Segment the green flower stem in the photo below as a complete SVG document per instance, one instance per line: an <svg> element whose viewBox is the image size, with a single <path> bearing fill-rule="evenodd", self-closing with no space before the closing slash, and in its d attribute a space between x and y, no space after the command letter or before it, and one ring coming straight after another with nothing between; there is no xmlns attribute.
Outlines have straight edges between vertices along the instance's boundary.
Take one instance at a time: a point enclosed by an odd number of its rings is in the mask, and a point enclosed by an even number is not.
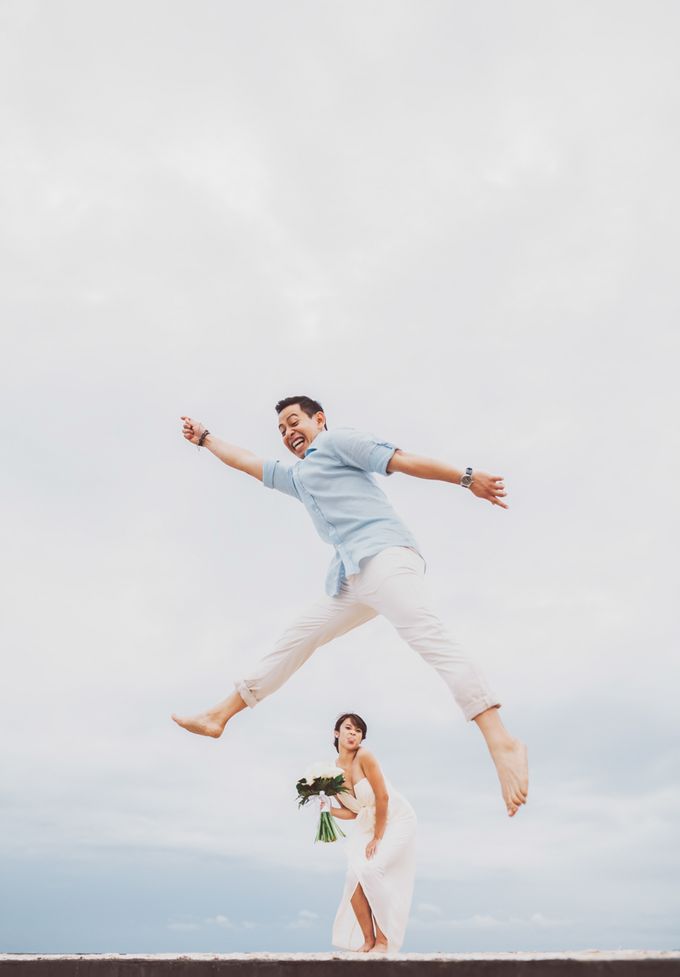
<svg viewBox="0 0 680 977"><path fill-rule="evenodd" d="M315 842L322 841L320 842L329 843L337 841L340 836L345 837L344 833L335 822L332 816L327 812L322 812L320 817L316 833Z"/></svg>

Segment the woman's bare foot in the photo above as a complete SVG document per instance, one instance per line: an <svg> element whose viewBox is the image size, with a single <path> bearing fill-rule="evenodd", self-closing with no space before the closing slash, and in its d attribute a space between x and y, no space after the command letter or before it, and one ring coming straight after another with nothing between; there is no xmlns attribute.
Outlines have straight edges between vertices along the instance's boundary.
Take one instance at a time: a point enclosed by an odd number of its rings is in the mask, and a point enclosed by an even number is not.
<svg viewBox="0 0 680 977"><path fill-rule="evenodd" d="M372 950L376 942L372 941L366 940L362 946L358 948L357 952L368 952Z"/></svg>
<svg viewBox="0 0 680 977"><path fill-rule="evenodd" d="M214 713L210 710L190 717L181 717L172 713L172 719L180 726L188 731L196 734L215 738L219 738L223 732L226 724L216 717Z"/></svg>
<svg viewBox="0 0 680 977"><path fill-rule="evenodd" d="M387 942L380 940L376 940L375 944L369 952L382 953L388 953L388 946Z"/></svg>
<svg viewBox="0 0 680 977"><path fill-rule="evenodd" d="M528 792L528 760L527 747L521 741L514 739L509 742L489 747L499 778L503 796L509 816L514 816L522 805L526 803Z"/></svg>

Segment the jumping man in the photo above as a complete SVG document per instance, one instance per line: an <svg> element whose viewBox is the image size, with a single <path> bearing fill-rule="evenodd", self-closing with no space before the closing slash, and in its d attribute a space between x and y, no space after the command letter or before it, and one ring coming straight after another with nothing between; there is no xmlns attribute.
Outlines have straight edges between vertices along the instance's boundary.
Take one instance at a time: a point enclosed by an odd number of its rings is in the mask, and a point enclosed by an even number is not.
<svg viewBox="0 0 680 977"><path fill-rule="evenodd" d="M282 399L275 407L282 440L298 461L289 469L276 460L264 460L211 434L203 424L183 415L183 436L192 443L207 447L222 462L303 503L322 539L334 546L335 554L326 578L325 594L297 619L247 677L235 683L235 692L213 707L193 717L171 717L189 732L219 738L230 719L248 706L253 707L284 684L318 647L381 614L393 624L399 635L437 671L450 690L467 720L475 722L483 735L496 768L508 814L513 817L528 797L527 747L507 732L499 716L499 704L476 665L464 654L431 607L423 579L425 564L417 543L374 479L372 472L386 476L395 472L462 485L481 499L507 510L503 478L467 469L464 474L447 463L407 453L394 445L348 427L327 430L325 413L318 402L304 395Z"/></svg>

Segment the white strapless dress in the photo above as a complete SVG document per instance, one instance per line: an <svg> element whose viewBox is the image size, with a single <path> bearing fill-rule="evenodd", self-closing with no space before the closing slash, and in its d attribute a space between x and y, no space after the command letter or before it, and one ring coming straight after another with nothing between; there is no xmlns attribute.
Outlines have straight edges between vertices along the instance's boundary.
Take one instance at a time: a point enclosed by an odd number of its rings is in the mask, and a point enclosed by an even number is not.
<svg viewBox="0 0 680 977"><path fill-rule="evenodd" d="M356 951L365 941L350 902L358 884L362 886L379 927L388 938L388 952L398 952L402 944L411 906L415 869L415 849L416 815L408 801L387 783L389 797L387 822L384 835L373 858L367 859L365 853L366 846L373 836L375 820L375 796L368 780L362 777L354 786L355 796L343 793L336 798L345 806L359 815L353 822L343 822L350 825L346 844L348 867L343 894L333 925L332 942L335 947Z"/></svg>

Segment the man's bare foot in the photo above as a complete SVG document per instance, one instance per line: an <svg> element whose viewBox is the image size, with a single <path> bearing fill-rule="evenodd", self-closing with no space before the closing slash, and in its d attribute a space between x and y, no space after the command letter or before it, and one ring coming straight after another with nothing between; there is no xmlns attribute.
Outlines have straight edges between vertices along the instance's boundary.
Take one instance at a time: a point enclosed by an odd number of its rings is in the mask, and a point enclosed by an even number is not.
<svg viewBox="0 0 680 977"><path fill-rule="evenodd" d="M226 724L216 717L212 711L208 711L189 717L183 717L173 714L171 718L180 726L188 731L196 734L215 738L219 738L222 734Z"/></svg>
<svg viewBox="0 0 680 977"><path fill-rule="evenodd" d="M366 940L362 946L358 948L357 952L368 952L372 950L375 944L373 941Z"/></svg>
<svg viewBox="0 0 680 977"><path fill-rule="evenodd" d="M220 738L228 722L237 714L246 708L247 704L237 690L221 702L203 712L189 717L181 717L176 714L172 714L172 719L180 726L190 732L213 738Z"/></svg>
<svg viewBox="0 0 680 977"><path fill-rule="evenodd" d="M528 792L528 761L527 748L520 740L509 738L502 743L489 745L492 758L496 767L508 813L511 817L516 814L520 806L526 803Z"/></svg>
<svg viewBox="0 0 680 977"><path fill-rule="evenodd" d="M369 952L382 953L388 953L388 946L387 942L380 940L376 940L375 944Z"/></svg>

